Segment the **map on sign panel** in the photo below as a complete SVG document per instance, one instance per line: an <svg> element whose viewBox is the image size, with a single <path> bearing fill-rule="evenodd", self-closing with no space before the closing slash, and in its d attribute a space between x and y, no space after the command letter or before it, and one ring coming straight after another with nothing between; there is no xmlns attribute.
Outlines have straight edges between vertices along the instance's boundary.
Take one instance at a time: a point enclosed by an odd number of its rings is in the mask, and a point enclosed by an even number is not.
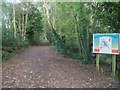
<svg viewBox="0 0 120 90"><path fill-rule="evenodd" d="M111 53L112 51L112 38L110 37L100 37L99 42L99 48L100 52L105 53Z"/></svg>

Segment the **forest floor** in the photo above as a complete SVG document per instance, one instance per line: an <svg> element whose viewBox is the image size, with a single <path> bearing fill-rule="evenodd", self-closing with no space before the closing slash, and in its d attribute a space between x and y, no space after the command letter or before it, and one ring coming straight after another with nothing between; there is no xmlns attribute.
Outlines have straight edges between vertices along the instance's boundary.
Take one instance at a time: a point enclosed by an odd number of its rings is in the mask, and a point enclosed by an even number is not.
<svg viewBox="0 0 120 90"><path fill-rule="evenodd" d="M15 56L6 61L2 66L2 87L5 88L117 88L118 86L118 80L117 80L110 75L106 75L100 72L99 72L95 69L95 65L89 64L90 65L85 65L81 64L81 62L75 59L68 58L64 57L48 46L31 46L21 51L23 52L19 53Z"/></svg>

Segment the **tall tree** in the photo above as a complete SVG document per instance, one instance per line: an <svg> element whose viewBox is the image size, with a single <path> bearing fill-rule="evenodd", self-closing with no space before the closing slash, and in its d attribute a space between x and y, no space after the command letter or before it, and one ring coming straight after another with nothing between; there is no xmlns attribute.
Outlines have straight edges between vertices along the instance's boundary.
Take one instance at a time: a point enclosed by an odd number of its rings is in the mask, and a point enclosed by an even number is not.
<svg viewBox="0 0 120 90"><path fill-rule="evenodd" d="M16 28L16 16L15 9L15 5L13 3L13 20L14 26L13 24L14 28L14 38L16 38L16 31L17 33Z"/></svg>

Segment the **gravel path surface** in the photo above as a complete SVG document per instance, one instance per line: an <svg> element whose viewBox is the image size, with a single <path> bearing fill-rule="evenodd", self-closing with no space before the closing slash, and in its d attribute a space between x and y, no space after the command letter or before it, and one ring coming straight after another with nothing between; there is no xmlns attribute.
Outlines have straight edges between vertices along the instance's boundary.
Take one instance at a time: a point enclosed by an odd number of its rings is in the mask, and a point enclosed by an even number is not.
<svg viewBox="0 0 120 90"><path fill-rule="evenodd" d="M32 46L30 47L29 47L22 52L11 58L5 63L2 66L2 87L5 88L109 88L114 88L118 87L118 81L108 75L107 76L101 73L96 70L94 65L85 65L81 64L81 62L77 60L63 57L62 55L58 54L47 46Z"/></svg>

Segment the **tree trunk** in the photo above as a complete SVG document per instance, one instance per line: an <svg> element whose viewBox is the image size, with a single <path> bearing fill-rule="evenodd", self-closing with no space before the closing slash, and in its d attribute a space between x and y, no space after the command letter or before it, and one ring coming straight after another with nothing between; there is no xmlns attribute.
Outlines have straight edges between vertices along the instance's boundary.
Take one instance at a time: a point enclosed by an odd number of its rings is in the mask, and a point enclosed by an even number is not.
<svg viewBox="0 0 120 90"><path fill-rule="evenodd" d="M19 13L20 14L19 17L19 23L18 21L19 25L18 26L20 38L22 39L22 35L21 24L21 14Z"/></svg>
<svg viewBox="0 0 120 90"><path fill-rule="evenodd" d="M22 15L22 38L24 41L24 12Z"/></svg>
<svg viewBox="0 0 120 90"><path fill-rule="evenodd" d="M26 39L26 34L27 24L28 14L26 14L25 21L25 26L24 37L24 42Z"/></svg>
<svg viewBox="0 0 120 90"><path fill-rule="evenodd" d="M80 45L81 46L80 44L78 31L78 25L76 19L77 16L74 16L74 23L75 27L76 39L79 52L80 57L82 53L81 49Z"/></svg>
<svg viewBox="0 0 120 90"><path fill-rule="evenodd" d="M52 29L50 30L47 30L51 39L50 43L51 41L52 43L53 39L52 34L53 36L52 31L51 30L55 30L54 29L54 28L50 20L50 17L48 7L46 6L48 6L44 1L45 13L47 16L47 21L50 27ZM45 4L46 4L46 5L45 6Z"/></svg>
<svg viewBox="0 0 120 90"><path fill-rule="evenodd" d="M92 46L89 45L90 41L89 34L90 36L89 31L89 23L87 23L87 30L86 34L87 42L87 52L86 50L87 56L87 61L88 63L93 60L90 59L92 59L91 56L91 52L90 47Z"/></svg>
<svg viewBox="0 0 120 90"><path fill-rule="evenodd" d="M14 32L14 38L16 38L16 23L15 10L15 6L13 4L13 20Z"/></svg>
<svg viewBox="0 0 120 90"><path fill-rule="evenodd" d="M45 6L47 18L48 23L53 30L54 28L50 20L49 10L48 9L47 5L45 5ZM43 3L45 4L45 2Z"/></svg>

